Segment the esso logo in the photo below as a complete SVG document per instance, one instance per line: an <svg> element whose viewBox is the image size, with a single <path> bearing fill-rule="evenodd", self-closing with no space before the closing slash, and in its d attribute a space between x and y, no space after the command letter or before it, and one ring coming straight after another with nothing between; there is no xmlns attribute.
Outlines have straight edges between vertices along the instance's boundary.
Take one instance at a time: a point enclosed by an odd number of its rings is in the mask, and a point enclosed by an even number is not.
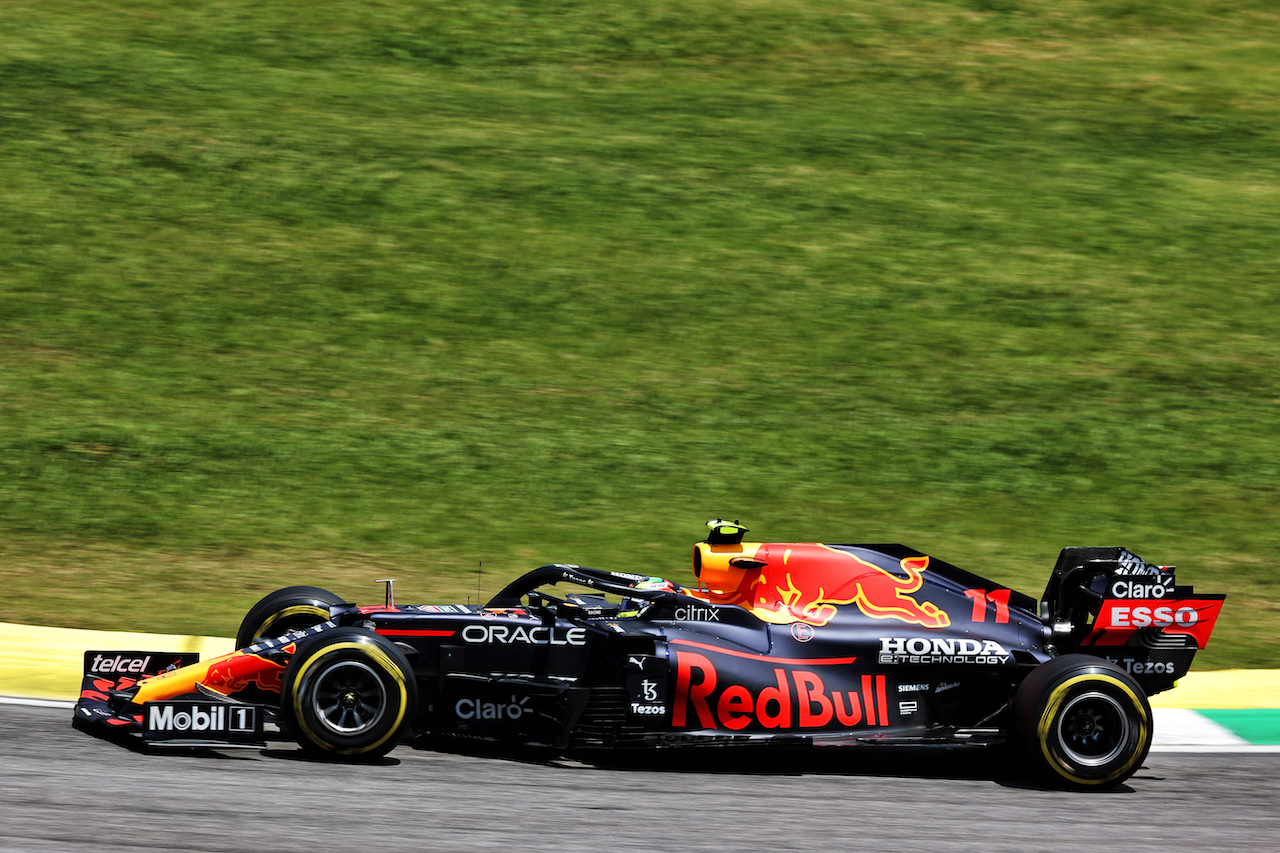
<svg viewBox="0 0 1280 853"><path fill-rule="evenodd" d="M1107 628L1139 628L1154 627L1158 628L1181 627L1185 628L1195 625L1200 618L1196 608L1183 606L1183 607L1136 605L1134 606L1116 606L1109 609L1110 619Z"/></svg>

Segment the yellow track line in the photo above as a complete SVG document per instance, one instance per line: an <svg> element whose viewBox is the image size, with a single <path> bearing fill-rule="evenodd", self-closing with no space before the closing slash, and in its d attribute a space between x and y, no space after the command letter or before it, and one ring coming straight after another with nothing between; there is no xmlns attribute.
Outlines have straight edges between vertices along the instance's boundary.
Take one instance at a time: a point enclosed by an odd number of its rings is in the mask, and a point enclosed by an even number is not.
<svg viewBox="0 0 1280 853"><path fill-rule="evenodd" d="M198 652L203 659L233 651L234 639L227 638L51 628L0 622L0 695L45 699L72 700L78 697L83 671L83 655L86 650L120 650Z"/></svg>

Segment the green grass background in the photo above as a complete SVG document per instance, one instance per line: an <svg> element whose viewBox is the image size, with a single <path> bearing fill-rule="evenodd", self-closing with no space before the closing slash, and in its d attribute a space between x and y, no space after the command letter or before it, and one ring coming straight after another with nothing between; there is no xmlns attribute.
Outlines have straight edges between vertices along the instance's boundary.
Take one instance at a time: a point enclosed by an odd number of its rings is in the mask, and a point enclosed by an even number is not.
<svg viewBox="0 0 1280 853"><path fill-rule="evenodd" d="M1276 665L1279 537L1277 229L1280 225L1280 11L1273 2L1074 0L460 0L437 2L7 0L0 11L0 620L42 624L228 634L254 599L286 583L318 582L361 602L379 599L376 577L397 576L401 600L471 600L532 565L556 560L688 579L688 550L712 515L739 517L763 540L901 541L1038 596L1061 546L1120 543L1155 562L1179 564L1179 580L1230 596L1201 668Z"/></svg>

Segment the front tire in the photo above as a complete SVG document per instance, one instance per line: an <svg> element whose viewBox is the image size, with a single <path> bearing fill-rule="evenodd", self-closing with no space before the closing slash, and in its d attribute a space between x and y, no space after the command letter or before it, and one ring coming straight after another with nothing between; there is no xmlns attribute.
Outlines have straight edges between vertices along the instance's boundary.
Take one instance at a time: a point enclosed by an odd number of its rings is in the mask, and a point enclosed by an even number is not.
<svg viewBox="0 0 1280 853"><path fill-rule="evenodd" d="M366 760L380 757L393 749L412 721L416 710L417 689L411 666L403 654L390 641L365 629L349 627L327 630L300 643L284 673L281 694L282 717L304 749L318 756L341 760Z"/></svg>
<svg viewBox="0 0 1280 853"><path fill-rule="evenodd" d="M251 608L243 619L235 640L237 649L246 648L261 639L275 638L291 631L301 630L329 620L329 606L346 603L343 598L325 589L311 586L294 586L281 589L267 595Z"/></svg>
<svg viewBox="0 0 1280 853"><path fill-rule="evenodd" d="M1072 654L1056 658L1034 669L1017 689L1013 706L1015 730L1028 758L1039 771L1061 786L1083 789L1099 789L1118 785L1138 770L1150 749L1153 731L1151 709L1143 690L1128 673L1106 660L1088 655Z"/></svg>

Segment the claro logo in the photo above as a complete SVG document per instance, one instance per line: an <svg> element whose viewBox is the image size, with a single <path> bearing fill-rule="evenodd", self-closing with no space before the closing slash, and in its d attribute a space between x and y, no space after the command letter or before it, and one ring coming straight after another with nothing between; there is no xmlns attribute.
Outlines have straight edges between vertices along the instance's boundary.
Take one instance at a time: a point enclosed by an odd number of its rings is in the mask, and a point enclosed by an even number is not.
<svg viewBox="0 0 1280 853"><path fill-rule="evenodd" d="M1111 582L1108 589L1110 597L1118 599L1162 599L1172 597L1175 593L1172 577L1157 577L1149 582L1123 578Z"/></svg>
<svg viewBox="0 0 1280 853"><path fill-rule="evenodd" d="M473 624L462 629L462 636L465 642L473 644L516 644L562 646L583 646L586 642L586 629L579 627L560 629L539 625Z"/></svg>
<svg viewBox="0 0 1280 853"><path fill-rule="evenodd" d="M527 706L530 697L526 696L518 700L513 694L509 702L490 702L472 698L464 698L457 701L454 708L457 718L465 720L518 720L531 710Z"/></svg>

